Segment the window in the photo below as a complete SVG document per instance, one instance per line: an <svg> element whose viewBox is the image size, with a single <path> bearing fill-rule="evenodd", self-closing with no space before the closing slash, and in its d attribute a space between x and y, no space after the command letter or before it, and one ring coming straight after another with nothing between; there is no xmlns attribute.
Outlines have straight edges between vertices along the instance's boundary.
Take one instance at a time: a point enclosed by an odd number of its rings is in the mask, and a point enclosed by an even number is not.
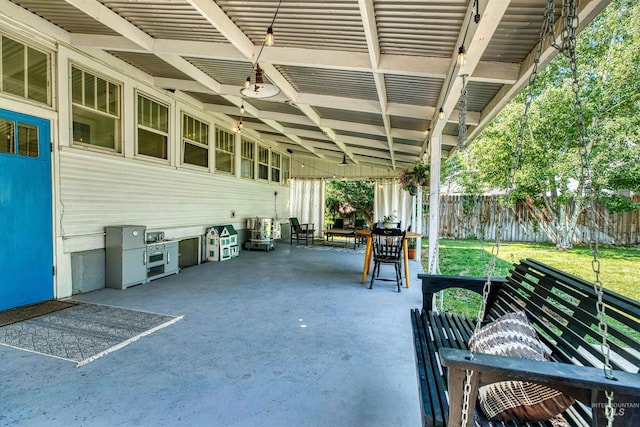
<svg viewBox="0 0 640 427"><path fill-rule="evenodd" d="M137 153L143 155L168 160L168 145L169 107L154 100L142 94L138 94L137 99L138 120L137 125Z"/></svg>
<svg viewBox="0 0 640 427"><path fill-rule="evenodd" d="M233 174L234 172L234 164L235 142L235 135L226 131L217 128L216 135L216 156L215 165L217 171L226 172Z"/></svg>
<svg viewBox="0 0 640 427"><path fill-rule="evenodd" d="M269 149L261 146L258 146L258 178L265 180L269 180Z"/></svg>
<svg viewBox="0 0 640 427"><path fill-rule="evenodd" d="M290 158L285 156L283 156L282 161L282 182L286 184L290 178Z"/></svg>
<svg viewBox="0 0 640 427"><path fill-rule="evenodd" d="M120 95L122 86L72 65L71 74L72 112L73 119L72 134L74 144L84 145L117 152L121 152L121 102Z"/></svg>
<svg viewBox="0 0 640 427"><path fill-rule="evenodd" d="M1 36L0 49L0 68L1 72L0 85L0 91L44 104L50 105L50 55L32 48L5 36Z"/></svg>
<svg viewBox="0 0 640 427"><path fill-rule="evenodd" d="M208 157L209 155L208 136L209 125L183 113L183 124L182 128L183 146L183 163L207 168L209 165Z"/></svg>
<svg viewBox="0 0 640 427"><path fill-rule="evenodd" d="M36 126L4 119L0 119L0 133L3 137L3 141L0 144L0 154L18 154L19 156L34 157L39 157L39 152L38 129Z"/></svg>
<svg viewBox="0 0 640 427"><path fill-rule="evenodd" d="M278 153L272 152L271 155L271 181L279 183L280 181L281 169L281 155Z"/></svg>
<svg viewBox="0 0 640 427"><path fill-rule="evenodd" d="M253 179L255 173L254 168L255 156L254 152L255 146L253 142L242 139L241 142L241 177Z"/></svg>

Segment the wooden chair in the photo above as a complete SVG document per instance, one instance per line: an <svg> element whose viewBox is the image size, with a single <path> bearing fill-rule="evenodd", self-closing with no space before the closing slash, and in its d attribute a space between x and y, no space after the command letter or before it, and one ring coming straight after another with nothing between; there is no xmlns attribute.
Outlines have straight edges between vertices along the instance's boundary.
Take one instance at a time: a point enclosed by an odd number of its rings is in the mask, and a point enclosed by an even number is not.
<svg viewBox="0 0 640 427"><path fill-rule="evenodd" d="M314 224L310 223L304 224L300 224L296 216L290 218L291 229L290 244L292 244L294 235L298 244L302 239L306 244L304 245L308 244L309 238L311 238L311 244L315 243L314 242L314 237L315 231Z"/></svg>
<svg viewBox="0 0 640 427"><path fill-rule="evenodd" d="M365 219L355 219L354 225L356 230L364 230L368 229L368 227ZM367 237L363 236L358 236L360 237L356 237L358 245L362 244L366 244L366 241Z"/></svg>
<svg viewBox="0 0 640 427"><path fill-rule="evenodd" d="M371 290L375 279L387 281L391 281L395 280L397 284L397 291L401 293L402 277L403 243L406 233L398 228L388 229L374 228L372 232L372 245L374 265L369 289ZM383 264L393 264L395 268L395 279L380 278L380 266Z"/></svg>

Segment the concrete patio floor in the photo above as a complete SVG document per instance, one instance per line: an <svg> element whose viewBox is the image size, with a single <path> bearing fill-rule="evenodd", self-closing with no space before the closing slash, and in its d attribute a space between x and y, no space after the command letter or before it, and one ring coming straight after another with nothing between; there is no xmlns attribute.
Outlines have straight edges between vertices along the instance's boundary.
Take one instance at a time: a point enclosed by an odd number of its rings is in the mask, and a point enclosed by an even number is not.
<svg viewBox="0 0 640 427"><path fill-rule="evenodd" d="M183 315L184 319L78 369L71 362L0 346L0 425L5 426L341 426L419 426L420 415L409 309L421 305L421 287L416 275L423 270L418 262L410 261L411 287L397 294L394 282L376 282L372 291L360 283L363 256L362 252L310 249L279 243L274 252L242 251L240 258L220 263L211 262L182 270L180 274L124 290L105 289L76 296L76 300L173 315ZM383 273L392 274L393 266L383 266Z"/></svg>

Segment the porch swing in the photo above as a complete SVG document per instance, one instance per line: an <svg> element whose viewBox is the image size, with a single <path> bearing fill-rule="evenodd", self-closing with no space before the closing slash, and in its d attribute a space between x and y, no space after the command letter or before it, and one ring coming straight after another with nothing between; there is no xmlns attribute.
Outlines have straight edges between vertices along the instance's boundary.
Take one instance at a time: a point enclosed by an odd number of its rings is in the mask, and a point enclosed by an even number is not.
<svg viewBox="0 0 640 427"><path fill-rule="evenodd" d="M411 311L423 426L430 426L621 426L640 426L640 303L603 288L601 280L595 212L595 197L591 184L575 54L577 26L577 0L563 0L562 16L564 24L559 50L568 57L572 73L584 192L589 202L590 244L593 256L592 264L595 280L591 283L532 259L524 259L514 265L506 278L493 278L502 232L504 208L499 208L496 236L485 278L422 274L423 308ZM504 200L509 200L516 173L543 44L546 36L553 36L554 0L548 0L537 48L527 96ZM433 296L446 288L461 288L482 294L482 303L476 319L436 310ZM476 410L477 395L481 407Z"/></svg>

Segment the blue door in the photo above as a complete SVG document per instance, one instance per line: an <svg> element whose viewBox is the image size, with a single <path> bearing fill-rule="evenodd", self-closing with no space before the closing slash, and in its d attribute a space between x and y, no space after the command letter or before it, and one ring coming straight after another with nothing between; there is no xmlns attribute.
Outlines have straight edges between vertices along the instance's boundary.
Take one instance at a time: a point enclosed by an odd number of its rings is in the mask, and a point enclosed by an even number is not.
<svg viewBox="0 0 640 427"><path fill-rule="evenodd" d="M53 255L50 123L46 120L0 109L0 311L53 298Z"/></svg>

